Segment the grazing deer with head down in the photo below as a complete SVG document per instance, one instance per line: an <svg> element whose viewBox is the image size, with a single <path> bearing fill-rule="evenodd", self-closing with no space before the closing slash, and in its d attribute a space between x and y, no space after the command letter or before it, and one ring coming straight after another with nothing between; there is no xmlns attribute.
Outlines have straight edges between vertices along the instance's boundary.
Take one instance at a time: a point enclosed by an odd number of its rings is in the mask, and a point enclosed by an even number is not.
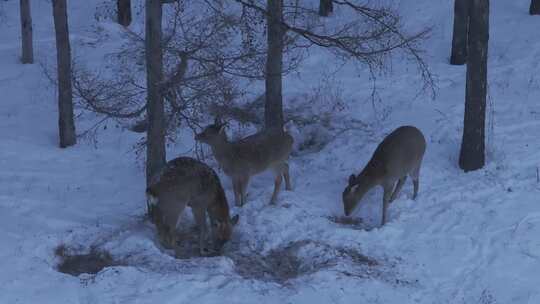
<svg viewBox="0 0 540 304"><path fill-rule="evenodd" d="M271 205L275 203L282 183L282 179L285 179L286 190L292 190L291 186L287 161L292 149L293 139L291 135L282 130L266 130L255 134L234 142L229 141L225 132L225 124L216 119L215 123L208 126L200 133L195 136L196 140L210 145L215 158L226 174L231 178L235 197L235 202L237 206L242 206L246 201L246 189L250 179L252 176L269 169L273 170L275 177L274 191L270 201Z"/></svg>
<svg viewBox="0 0 540 304"><path fill-rule="evenodd" d="M231 238L233 226L238 222L238 214L231 219L229 215L229 209L227 200L219 178L212 168L197 160L187 157L180 157L168 162L156 180L146 190L149 213L152 220L156 225L161 243L167 248L174 248L176 244L176 230L178 219L186 206L190 206L195 220L199 229L199 248L201 255L206 253L205 241L207 236L207 214L210 220L212 236L213 249L219 252L227 241Z"/></svg>
<svg viewBox="0 0 540 304"><path fill-rule="evenodd" d="M426 147L426 142L422 132L415 127L411 126L403 126L398 128L388 135L384 139L378 146L369 162L359 174L355 176L354 174L349 177L348 184L343 193L343 199L344 211L346 216L350 215L366 193L372 188L378 185L382 186L384 191L383 200L382 225L386 224L387 218L386 214L389 203L395 200L401 189L408 175L412 178L414 188L413 199L417 196L419 185L419 174L423 157Z"/></svg>

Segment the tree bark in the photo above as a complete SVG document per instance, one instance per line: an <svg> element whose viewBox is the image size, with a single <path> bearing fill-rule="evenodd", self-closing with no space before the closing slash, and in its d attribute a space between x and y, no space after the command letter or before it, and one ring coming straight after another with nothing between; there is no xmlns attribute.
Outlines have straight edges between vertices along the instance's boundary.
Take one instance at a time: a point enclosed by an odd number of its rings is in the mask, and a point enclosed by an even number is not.
<svg viewBox="0 0 540 304"><path fill-rule="evenodd" d="M532 15L540 15L540 0L531 0L529 11L529 14Z"/></svg>
<svg viewBox="0 0 540 304"><path fill-rule="evenodd" d="M21 38L22 56L21 60L23 64L32 64L34 60L33 59L32 23L30 3L30 0L20 0L20 7L21 29Z"/></svg>
<svg viewBox="0 0 540 304"><path fill-rule="evenodd" d="M118 23L123 26L125 27L129 26L132 20L131 5L131 0L117 0L117 15Z"/></svg>
<svg viewBox="0 0 540 304"><path fill-rule="evenodd" d="M479 169L483 167L485 163L485 127L486 105L487 81L487 65L488 51L489 29L489 0L472 0L471 3L469 27L469 40L468 45L469 53L467 66L466 93L463 136L460 154L459 163L460 167L466 172Z"/></svg>
<svg viewBox="0 0 540 304"><path fill-rule="evenodd" d="M332 0L320 0L319 11L319 15L325 17L329 16L333 11L333 4Z"/></svg>
<svg viewBox="0 0 540 304"><path fill-rule="evenodd" d="M450 62L453 65L462 65L466 63L467 57L467 39L469 20L469 0L455 0L454 7L454 20L453 31L452 48Z"/></svg>
<svg viewBox="0 0 540 304"><path fill-rule="evenodd" d="M268 50L266 64L265 87L266 87L265 100L265 125L266 129L279 128L280 130L283 126L283 113L282 90L282 81L283 49L284 45L283 41L284 33L284 29L281 23L283 19L283 0L267 0L267 9L268 13L267 20L267 43Z"/></svg>
<svg viewBox="0 0 540 304"><path fill-rule="evenodd" d="M69 35L67 13L66 0L53 0L53 14L56 38L57 58L58 90L59 124L59 133L60 147L63 148L74 145L76 142L72 96L71 69L71 59Z"/></svg>
<svg viewBox="0 0 540 304"><path fill-rule="evenodd" d="M165 164L166 160L165 141L165 119L163 98L161 90L161 84L163 79L161 39L162 33L162 8L161 0L146 0L145 48L147 81L147 117L148 121L147 142L146 175L148 185L152 179L162 168Z"/></svg>

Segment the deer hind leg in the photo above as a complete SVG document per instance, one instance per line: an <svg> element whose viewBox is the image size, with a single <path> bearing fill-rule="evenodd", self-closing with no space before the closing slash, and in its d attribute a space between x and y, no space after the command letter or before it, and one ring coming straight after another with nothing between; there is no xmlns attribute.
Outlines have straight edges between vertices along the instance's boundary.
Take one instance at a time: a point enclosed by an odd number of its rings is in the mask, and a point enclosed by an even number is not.
<svg viewBox="0 0 540 304"><path fill-rule="evenodd" d="M170 227L166 226L163 227L164 231L162 231L162 235L161 235L160 239L162 246L166 249L174 249L174 247L176 239L174 235L174 233Z"/></svg>
<svg viewBox="0 0 540 304"><path fill-rule="evenodd" d="M382 186L384 191L383 198L383 204L382 217L381 226L386 224L387 220L387 211L390 201L394 187L394 182L389 182Z"/></svg>
<svg viewBox="0 0 540 304"><path fill-rule="evenodd" d="M413 194L413 198L411 199L415 200L417 196L419 189L419 177L420 169L421 165L417 165L419 166L413 170L410 174L411 178L413 182L413 188L414 186Z"/></svg>
<svg viewBox="0 0 540 304"><path fill-rule="evenodd" d="M283 177L285 181L285 189L289 191L293 190L292 189L291 182L290 183L289 167L288 163L284 162L282 166L282 171Z"/></svg>
<svg viewBox="0 0 540 304"><path fill-rule="evenodd" d="M158 235L159 241L162 246L167 249L171 249L174 247L171 245L173 241L171 239L171 228L166 225L162 223L158 223L160 224L156 224Z"/></svg>
<svg viewBox="0 0 540 304"><path fill-rule="evenodd" d="M247 201L247 189L249 182L249 176L245 176L240 179L239 186L241 202L242 207Z"/></svg>
<svg viewBox="0 0 540 304"><path fill-rule="evenodd" d="M394 191L390 199L390 203L394 201L397 197L403 186L407 178L406 174L405 176L399 179L396 186Z"/></svg>
<svg viewBox="0 0 540 304"><path fill-rule="evenodd" d="M270 203L271 204L275 204L277 199L277 197L280 191L280 189L282 182L283 177L282 176L282 168L280 168L281 166L277 168L274 168L275 176L275 180L274 191L271 198Z"/></svg>
<svg viewBox="0 0 540 304"><path fill-rule="evenodd" d="M238 207L242 206L243 202L242 199L241 184L239 179L237 178L233 178L232 181L234 195L235 201L235 205Z"/></svg>
<svg viewBox="0 0 540 304"><path fill-rule="evenodd" d="M192 207L192 212L195 220L198 227L199 237L198 242L199 240L199 252L202 256L208 253L208 248L206 247L207 231L206 211L204 208ZM201 204L196 204L199 205Z"/></svg>

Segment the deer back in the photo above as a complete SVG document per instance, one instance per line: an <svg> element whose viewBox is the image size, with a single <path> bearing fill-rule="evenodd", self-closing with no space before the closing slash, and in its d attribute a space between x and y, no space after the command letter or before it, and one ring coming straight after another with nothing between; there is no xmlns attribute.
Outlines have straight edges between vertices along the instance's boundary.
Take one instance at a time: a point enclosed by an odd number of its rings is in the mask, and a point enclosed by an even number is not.
<svg viewBox="0 0 540 304"><path fill-rule="evenodd" d="M361 172L357 175L351 175L347 185L343 193L343 201L345 213L348 216L365 194L372 188L377 185L381 185L390 184L419 168L426 148L426 142L424 137L420 130L412 126L403 126L398 128L388 135L383 140L377 147L370 160Z"/></svg>
<svg viewBox="0 0 540 304"><path fill-rule="evenodd" d="M233 175L253 175L265 170L274 164L280 163L287 160L292 150L293 139L291 135L286 132L280 130L262 131L234 142L228 141L223 126L214 124L208 126L200 133L196 135L196 140L209 144L217 160L229 176Z"/></svg>
<svg viewBox="0 0 540 304"><path fill-rule="evenodd" d="M265 170L274 164L281 163L287 160L292 150L293 137L284 131L271 131L263 131L247 137L233 143L232 151L230 161L235 162L234 166L249 172L249 176Z"/></svg>
<svg viewBox="0 0 540 304"><path fill-rule="evenodd" d="M378 185L387 180L394 180L403 177L419 166L423 158L426 147L426 141L421 131L415 127L411 126L403 126L398 128L388 135L379 145L375 151L365 170L367 175L371 178L375 179Z"/></svg>
<svg viewBox="0 0 540 304"><path fill-rule="evenodd" d="M227 200L219 178L212 168L201 162L192 158L186 157L180 157L168 162L156 182L149 186L147 190L149 200L153 200L152 204L157 205L162 220L170 225L174 225L186 205L188 205L193 208L206 210L212 221L217 224L222 224L229 225L231 221L229 217L229 209Z"/></svg>

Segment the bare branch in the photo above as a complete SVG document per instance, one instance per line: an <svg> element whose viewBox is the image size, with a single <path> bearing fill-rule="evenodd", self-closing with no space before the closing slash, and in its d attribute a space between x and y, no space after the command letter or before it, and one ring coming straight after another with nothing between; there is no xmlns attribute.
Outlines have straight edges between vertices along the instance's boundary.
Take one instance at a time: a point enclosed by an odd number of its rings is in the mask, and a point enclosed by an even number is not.
<svg viewBox="0 0 540 304"><path fill-rule="evenodd" d="M310 44L329 49L337 55L344 58L353 59L367 65L373 76L375 71L384 67L384 58L397 50L404 52L414 61L418 68L424 83L423 90L428 89L435 95L435 83L432 75L427 65L421 56L421 50L416 46L419 42L427 38L431 30L428 28L412 34L406 35L400 25L399 16L386 8L372 8L354 3L348 0L331 0L337 5L346 6L358 14L360 18L339 26L332 32L320 32L315 31L307 25L298 26L284 19L281 24L289 33L293 33L303 38ZM236 2L265 16L269 15L267 9L258 5L253 1L245 0L233 0ZM293 6L297 15L299 9L301 14L318 14L314 10Z"/></svg>

